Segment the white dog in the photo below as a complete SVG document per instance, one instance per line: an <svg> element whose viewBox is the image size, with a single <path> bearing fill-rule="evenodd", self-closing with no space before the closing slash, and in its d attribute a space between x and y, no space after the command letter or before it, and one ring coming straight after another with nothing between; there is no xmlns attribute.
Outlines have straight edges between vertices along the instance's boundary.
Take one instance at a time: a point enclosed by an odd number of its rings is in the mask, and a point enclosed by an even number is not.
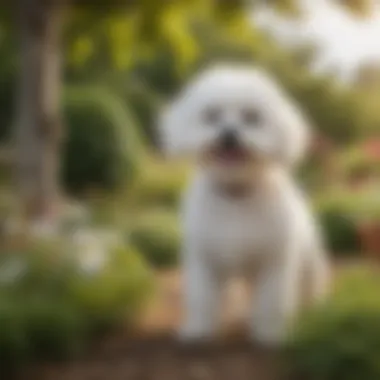
<svg viewBox="0 0 380 380"><path fill-rule="evenodd" d="M248 320L252 337L266 344L277 344L281 342L287 331L289 321L300 305L305 270L308 272L309 299L322 299L328 288L328 265L318 231L304 199L292 177L292 170L304 153L308 138L308 131L304 119L277 85L261 70L244 67L221 66L206 71L190 84L165 113L162 122L163 136L166 149L172 154L188 154L196 158L198 165L196 175L186 194L183 211L184 243L182 255L184 269L186 318L180 332L181 337L187 340L210 338L218 326L222 285L233 275L245 276L257 293L252 301L252 314Z"/></svg>

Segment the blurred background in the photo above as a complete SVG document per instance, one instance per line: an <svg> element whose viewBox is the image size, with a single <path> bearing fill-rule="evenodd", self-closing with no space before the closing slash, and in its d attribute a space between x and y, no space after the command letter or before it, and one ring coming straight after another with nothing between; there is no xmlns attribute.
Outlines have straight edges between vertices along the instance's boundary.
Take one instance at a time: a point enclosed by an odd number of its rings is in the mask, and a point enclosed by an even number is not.
<svg viewBox="0 0 380 380"><path fill-rule="evenodd" d="M262 66L274 76L302 108L312 123L315 133L309 157L299 171L299 179L310 196L315 212L321 223L337 275L337 290L328 306L307 317L299 330L289 341L291 369L311 379L380 379L380 310L379 281L367 264L374 268L380 252L380 3L375 0L131 0L87 1L81 0L18 0L0 4L0 377L29 368L31 364L83 355L106 336L118 336L120 346L127 343L131 331L162 330L175 327L181 312L180 272L177 266L181 236L177 213L180 195L191 173L191 163L165 160L158 144L156 119L160 110L194 74L207 65L218 62L242 62ZM138 378L125 372L112 375L105 368L98 378ZM251 366L273 368L271 364L249 360ZM232 376L240 376L242 365L232 365ZM50 371L50 379L67 378Z"/></svg>

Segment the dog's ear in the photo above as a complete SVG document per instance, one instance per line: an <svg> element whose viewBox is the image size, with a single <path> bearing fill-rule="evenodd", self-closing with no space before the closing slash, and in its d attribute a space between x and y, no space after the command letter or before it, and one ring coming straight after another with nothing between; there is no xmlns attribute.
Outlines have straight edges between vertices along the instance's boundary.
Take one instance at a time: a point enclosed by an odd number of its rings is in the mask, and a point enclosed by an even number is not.
<svg viewBox="0 0 380 380"><path fill-rule="evenodd" d="M194 154L200 146L202 140L202 136L198 131L196 119L198 102L193 93L193 88L189 86L171 103L162 110L159 121L159 125L162 147L167 154L171 156L189 156Z"/></svg>
<svg viewBox="0 0 380 380"><path fill-rule="evenodd" d="M183 109L182 111L181 101L177 100L170 104L165 106L162 110L159 116L159 121L158 125L160 138L161 147L164 152L170 156L175 156L180 154L183 150L184 137L185 129L184 120L181 116Z"/></svg>
<svg viewBox="0 0 380 380"><path fill-rule="evenodd" d="M256 67L255 72L257 81L257 85L262 86L268 96L268 101L273 111L272 115L278 134L278 138L276 152L277 159L284 165L289 168L297 166L304 157L308 149L310 137L310 129L309 122L298 106L295 104L294 100L290 98L278 82L264 70Z"/></svg>
<svg viewBox="0 0 380 380"><path fill-rule="evenodd" d="M175 156L193 155L201 145L202 141L202 135L197 127L197 117L199 110L199 97L202 93L200 86L204 81L204 73L194 78L187 83L177 97L163 109L159 118L159 133L161 137L161 144L163 149L168 155Z"/></svg>
<svg viewBox="0 0 380 380"><path fill-rule="evenodd" d="M282 158L287 166L292 167L297 166L304 158L308 149L310 140L310 127L309 122L305 116L297 106L288 98L284 97L282 100L283 104L279 109L279 118L282 125L281 129L283 132L282 136L281 149L280 147Z"/></svg>

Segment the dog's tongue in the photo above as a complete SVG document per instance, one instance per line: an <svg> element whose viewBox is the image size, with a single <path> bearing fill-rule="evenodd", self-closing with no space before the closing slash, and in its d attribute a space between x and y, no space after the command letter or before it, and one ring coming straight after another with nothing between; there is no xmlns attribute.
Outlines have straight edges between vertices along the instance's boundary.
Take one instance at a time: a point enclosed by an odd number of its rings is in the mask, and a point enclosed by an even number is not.
<svg viewBox="0 0 380 380"><path fill-rule="evenodd" d="M220 159L227 162L237 162L245 159L247 157L246 156L245 152L241 149L226 149L221 151L220 150L219 155Z"/></svg>

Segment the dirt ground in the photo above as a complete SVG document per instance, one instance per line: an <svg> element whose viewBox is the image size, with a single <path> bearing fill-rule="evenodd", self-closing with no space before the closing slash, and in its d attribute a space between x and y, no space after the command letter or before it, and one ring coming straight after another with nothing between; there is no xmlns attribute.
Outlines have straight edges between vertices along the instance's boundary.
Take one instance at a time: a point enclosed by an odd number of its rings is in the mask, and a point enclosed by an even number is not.
<svg viewBox="0 0 380 380"><path fill-rule="evenodd" d="M178 325L181 315L181 295L180 276L177 271L161 273L158 277L158 290L156 299L149 306L140 321L142 325L132 333L122 332L102 342L83 358L68 363L43 366L27 372L22 379L29 380L225 380L253 380L276 380L280 378L280 366L277 354L251 344L245 338L244 331L240 330L239 317L243 312L245 303L242 290L238 285L232 286L224 318L230 319L230 328L225 330L218 339L212 343L190 346L179 343L174 337L173 332ZM234 326L231 320L238 321Z"/></svg>
<svg viewBox="0 0 380 380"><path fill-rule="evenodd" d="M30 380L128 380L188 380L246 380L250 379L265 380L275 380L280 378L279 367L276 354L256 348L247 342L240 341L217 343L199 346L186 347L177 343L172 338L148 338L125 342L117 348L105 350L85 359L60 366L51 367L34 373L30 372L24 378Z"/></svg>

